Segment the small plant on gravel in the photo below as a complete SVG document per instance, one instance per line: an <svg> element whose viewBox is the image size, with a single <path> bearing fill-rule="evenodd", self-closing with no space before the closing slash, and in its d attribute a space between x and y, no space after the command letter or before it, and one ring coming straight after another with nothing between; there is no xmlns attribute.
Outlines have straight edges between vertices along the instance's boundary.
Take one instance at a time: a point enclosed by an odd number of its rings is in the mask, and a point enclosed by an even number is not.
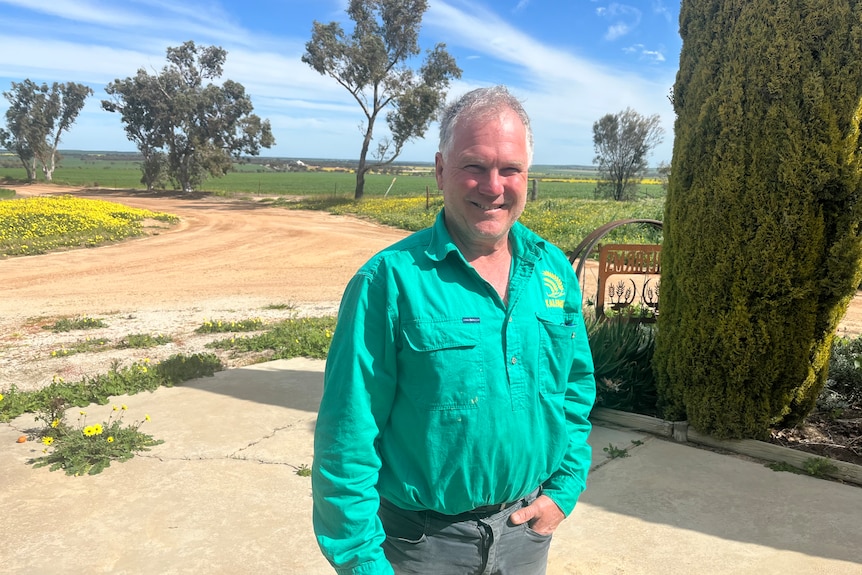
<svg viewBox="0 0 862 575"><path fill-rule="evenodd" d="M173 342L173 337L160 334L128 334L115 346L119 349L132 348L139 349L143 349L155 347L167 344Z"/></svg>
<svg viewBox="0 0 862 575"><path fill-rule="evenodd" d="M63 357L73 355L79 353L103 351L107 347L109 340L105 338L89 338L89 337L77 342L68 347L63 347L57 350L53 350L51 353L51 357Z"/></svg>
<svg viewBox="0 0 862 575"><path fill-rule="evenodd" d="M242 337L234 337L209 343L208 347L239 352L255 352L272 351L266 360L285 359L296 357L325 358L328 352L337 319L331 316L287 319L274 325L264 333L258 335Z"/></svg>
<svg viewBox="0 0 862 575"><path fill-rule="evenodd" d="M766 466L774 471L779 471L788 472L796 474L806 474L813 477L824 478L838 470L838 467L827 459L816 457L805 459L801 469L784 461L768 463Z"/></svg>
<svg viewBox="0 0 862 575"><path fill-rule="evenodd" d="M612 459L629 457L628 449L623 448L619 448L613 445L614 444L609 444L609 446L602 449L606 453L607 453L609 458Z"/></svg>
<svg viewBox="0 0 862 575"><path fill-rule="evenodd" d="M289 303L276 303L274 304L269 304L263 307L263 309L270 310L291 310L295 309L296 305Z"/></svg>
<svg viewBox="0 0 862 575"><path fill-rule="evenodd" d="M259 331L264 328L264 323L262 319L257 318L235 321L219 320L205 320L202 325L197 328L194 332L201 333L214 333L237 332Z"/></svg>
<svg viewBox="0 0 862 575"><path fill-rule="evenodd" d="M306 464L301 464L296 471L296 475L303 477L307 477L311 476L312 472L310 467Z"/></svg>
<svg viewBox="0 0 862 575"><path fill-rule="evenodd" d="M81 330L107 327L104 321L100 319L85 316L77 318L64 318L57 320L54 324L43 326L43 329L47 329L56 332L66 332L74 330Z"/></svg>
<svg viewBox="0 0 862 575"><path fill-rule="evenodd" d="M139 431L142 424L151 418L146 414L143 419L126 426L121 423L127 408L125 404L120 407L114 406L107 421L87 426L86 412L80 411L76 426L69 425L65 420L65 409L59 413L42 412L35 418L47 424L39 433L44 447L43 451L44 455L31 461L35 468L48 466L51 471L63 469L67 475L96 475L109 466L112 461L125 461L133 457L137 451L144 451L163 442Z"/></svg>
<svg viewBox="0 0 862 575"><path fill-rule="evenodd" d="M835 465L827 459L816 457L807 459L803 464L803 469L808 475L816 477L824 477L838 470L837 466Z"/></svg>

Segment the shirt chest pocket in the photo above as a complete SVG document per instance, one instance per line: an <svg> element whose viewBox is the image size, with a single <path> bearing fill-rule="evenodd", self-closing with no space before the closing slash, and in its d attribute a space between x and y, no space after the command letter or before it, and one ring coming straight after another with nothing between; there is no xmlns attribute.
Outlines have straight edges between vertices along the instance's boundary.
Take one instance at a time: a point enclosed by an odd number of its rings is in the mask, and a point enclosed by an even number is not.
<svg viewBox="0 0 862 575"><path fill-rule="evenodd" d="M552 318L537 316L539 327L539 365L544 374L543 378L543 392L551 394L565 393L575 353L578 332L574 323L575 317L572 313L565 316Z"/></svg>
<svg viewBox="0 0 862 575"><path fill-rule="evenodd" d="M484 357L479 323L465 323L462 318L444 320L408 322L402 325L403 345L399 354L399 390L404 393L406 400L415 404L415 408L433 411L459 409L476 409L486 396L487 390Z"/></svg>

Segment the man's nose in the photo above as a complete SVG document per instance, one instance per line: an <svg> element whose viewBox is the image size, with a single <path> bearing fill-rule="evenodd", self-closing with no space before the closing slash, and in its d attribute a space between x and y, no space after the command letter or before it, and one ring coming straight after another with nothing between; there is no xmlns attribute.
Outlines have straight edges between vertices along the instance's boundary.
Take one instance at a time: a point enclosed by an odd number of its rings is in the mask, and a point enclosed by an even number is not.
<svg viewBox="0 0 862 575"><path fill-rule="evenodd" d="M480 186L480 191L489 195L499 195L503 193L504 186L503 183L503 179L498 169L489 169L486 173L485 181L483 182L484 186Z"/></svg>

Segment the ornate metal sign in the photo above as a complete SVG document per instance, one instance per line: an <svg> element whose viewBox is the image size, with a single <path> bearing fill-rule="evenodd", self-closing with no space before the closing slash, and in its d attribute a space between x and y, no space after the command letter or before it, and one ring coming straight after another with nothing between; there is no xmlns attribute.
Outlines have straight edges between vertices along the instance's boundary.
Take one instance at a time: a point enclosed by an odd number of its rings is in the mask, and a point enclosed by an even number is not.
<svg viewBox="0 0 862 575"><path fill-rule="evenodd" d="M629 307L633 308L625 311L633 317L646 322L655 321L659 306L659 289L661 268L660 263L661 245L609 244L601 247L599 255L599 273L596 308L596 314L600 317L606 315L606 310L610 309L617 313Z"/></svg>

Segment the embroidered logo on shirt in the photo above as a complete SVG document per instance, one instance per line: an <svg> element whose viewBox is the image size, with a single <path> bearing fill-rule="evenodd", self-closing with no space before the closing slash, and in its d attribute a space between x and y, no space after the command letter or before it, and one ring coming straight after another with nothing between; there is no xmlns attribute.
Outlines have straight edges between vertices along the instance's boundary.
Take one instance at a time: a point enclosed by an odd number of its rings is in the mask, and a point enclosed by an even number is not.
<svg viewBox="0 0 862 575"><path fill-rule="evenodd" d="M565 293L565 288L561 279L556 275L549 271L543 271L542 275L547 297L545 301L546 307L553 308L563 308Z"/></svg>

